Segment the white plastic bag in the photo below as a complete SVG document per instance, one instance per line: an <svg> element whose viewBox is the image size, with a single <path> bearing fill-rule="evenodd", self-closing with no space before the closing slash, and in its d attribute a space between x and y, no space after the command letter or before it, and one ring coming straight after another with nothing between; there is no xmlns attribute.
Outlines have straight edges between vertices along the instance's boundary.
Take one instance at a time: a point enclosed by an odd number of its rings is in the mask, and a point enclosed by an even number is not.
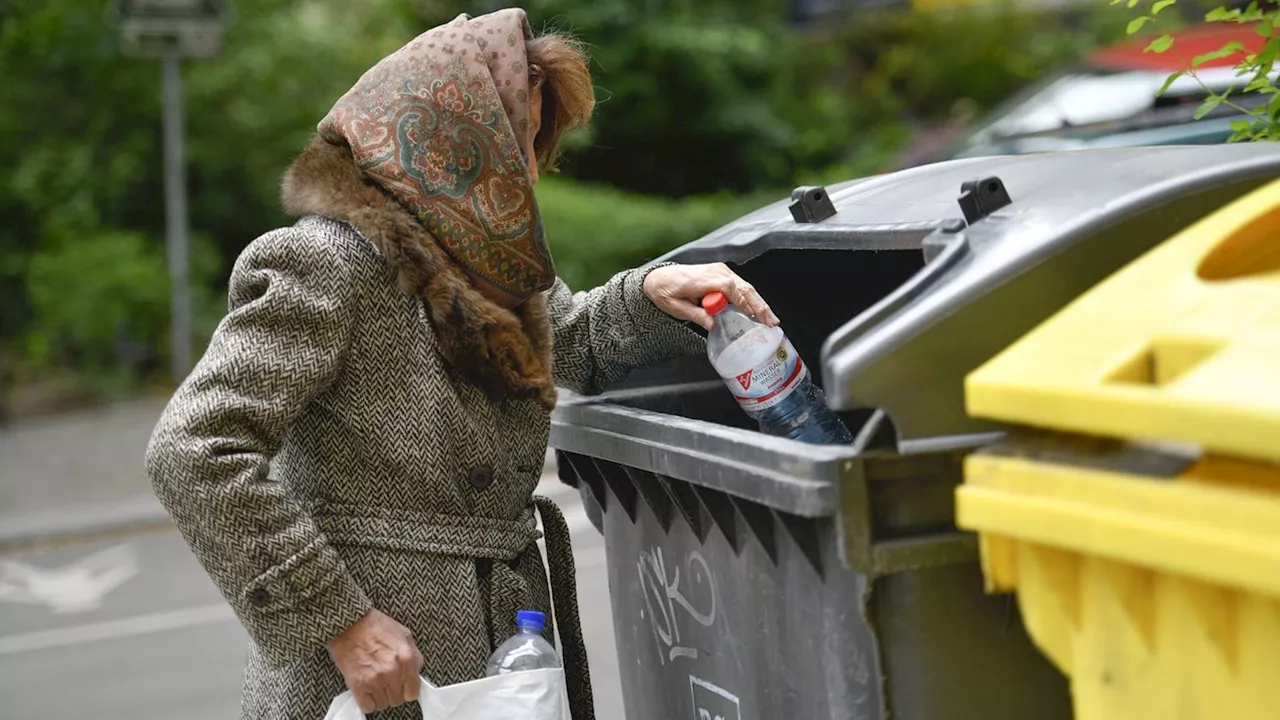
<svg viewBox="0 0 1280 720"><path fill-rule="evenodd" d="M511 673L439 688L422 679L419 701L424 720L570 720L570 715L563 669L556 668ZM348 690L333 700L324 720L365 720L353 695Z"/></svg>

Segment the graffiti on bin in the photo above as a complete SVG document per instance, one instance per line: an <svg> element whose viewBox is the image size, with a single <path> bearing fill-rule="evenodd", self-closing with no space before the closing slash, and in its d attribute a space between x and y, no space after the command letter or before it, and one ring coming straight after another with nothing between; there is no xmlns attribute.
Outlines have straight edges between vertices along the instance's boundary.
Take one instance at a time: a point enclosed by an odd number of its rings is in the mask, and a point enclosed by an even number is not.
<svg viewBox="0 0 1280 720"><path fill-rule="evenodd" d="M853 676L856 686L850 699L850 703L853 712L852 716L853 720L870 720L871 716L870 701L870 672L867 655L864 649L855 646L850 649L851 663L854 671Z"/></svg>
<svg viewBox="0 0 1280 720"><path fill-rule="evenodd" d="M690 675L690 680L695 720L741 720L740 702L738 697L715 685Z"/></svg>
<svg viewBox="0 0 1280 720"><path fill-rule="evenodd" d="M696 623L708 628L714 625L717 615L717 596L714 577L706 560L701 553L695 550L688 553L685 563L688 592L697 602L691 601L681 586L681 567L677 564L668 568L661 548L656 547L649 551L641 553L637 566L641 592L645 601L645 607L641 609L641 617L648 620L661 650L665 649L667 654L662 663L680 658L697 659L697 649L681 645L679 608Z"/></svg>

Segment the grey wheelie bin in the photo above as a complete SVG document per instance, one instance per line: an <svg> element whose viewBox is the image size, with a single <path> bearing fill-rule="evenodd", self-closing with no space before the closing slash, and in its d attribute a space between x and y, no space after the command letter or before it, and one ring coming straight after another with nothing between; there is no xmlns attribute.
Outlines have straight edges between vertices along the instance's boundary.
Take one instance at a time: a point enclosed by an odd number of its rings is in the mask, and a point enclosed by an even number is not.
<svg viewBox="0 0 1280 720"><path fill-rule="evenodd" d="M1280 174L1280 144L1125 149L954 161L823 188L805 188L666 256L681 262L727 261L771 301L800 354L817 368L832 403L857 437L852 446L813 446L763 435L740 410L704 358L687 358L641 372L596 397L571 396L554 414L552 434L562 481L579 488L605 543L620 668L628 720L1066 720L1072 716L1067 683L1030 643L1010 597L985 594L973 538L953 526L953 496L966 452L999 436L1000 428L965 416L962 377L1092 285L1184 226Z"/></svg>

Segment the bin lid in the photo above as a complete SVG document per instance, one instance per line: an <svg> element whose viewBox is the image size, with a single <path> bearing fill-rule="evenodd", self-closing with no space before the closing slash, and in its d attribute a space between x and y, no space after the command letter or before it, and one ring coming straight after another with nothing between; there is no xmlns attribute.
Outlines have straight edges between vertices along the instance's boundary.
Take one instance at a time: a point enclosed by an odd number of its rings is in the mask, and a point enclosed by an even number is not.
<svg viewBox="0 0 1280 720"><path fill-rule="evenodd" d="M743 263L772 250L791 249L876 249L866 246L867 235L899 238L918 246L923 237L935 230L963 221L955 199L959 183L990 163L990 158L971 158L904 170L893 174L847 181L824 188L837 214L819 222L798 223L789 210L792 200L787 199L767 205L659 258L655 262L701 263L716 262Z"/></svg>
<svg viewBox="0 0 1280 720"><path fill-rule="evenodd" d="M1181 442L1213 452L1280 463L1280 293L1280 181L1275 181L1197 222L1105 280L971 374L966 384L968 408L974 415L1091 435Z"/></svg>
<svg viewBox="0 0 1280 720"><path fill-rule="evenodd" d="M838 410L878 407L892 420L903 453L918 445L933 447L1001 428L996 422L966 416L962 380L970 372L1084 291L1180 229L1280 174L1280 143L1116 148L1030 155L965 158L847 182L825 188L835 214L815 222L797 222L785 200L769 205L667 254L661 259L684 263L720 261L742 263L776 249L921 249L928 263L905 284L832 334L823 347L821 367L830 406ZM967 225L958 200L963 184L997 177L1012 202Z"/></svg>
<svg viewBox="0 0 1280 720"><path fill-rule="evenodd" d="M1000 177L1013 202L957 233L936 233L924 242L938 253L914 278L827 338L822 354L823 376L832 406L841 410L866 405L883 409L895 426L900 450L999 429L995 422L966 415L962 381L967 374L1107 276L1188 225L1280 174L1280 144L1242 144L1213 146L1108 149L1012 158L992 158L991 165L946 168L956 190L959 173Z"/></svg>

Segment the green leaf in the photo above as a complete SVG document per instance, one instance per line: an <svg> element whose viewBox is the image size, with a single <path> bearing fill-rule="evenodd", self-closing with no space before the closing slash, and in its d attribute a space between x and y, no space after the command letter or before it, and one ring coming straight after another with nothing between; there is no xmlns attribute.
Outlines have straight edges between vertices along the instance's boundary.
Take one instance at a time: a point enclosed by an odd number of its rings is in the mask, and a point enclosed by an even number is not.
<svg viewBox="0 0 1280 720"><path fill-rule="evenodd" d="M1230 11L1224 7L1215 8L1205 15L1205 20L1208 22L1219 22L1227 20L1231 17L1233 12L1238 14L1238 11Z"/></svg>
<svg viewBox="0 0 1280 720"><path fill-rule="evenodd" d="M1270 119L1271 124L1273 124L1280 120L1280 94L1272 96L1266 111L1267 115L1265 117Z"/></svg>
<svg viewBox="0 0 1280 720"><path fill-rule="evenodd" d="M1163 84L1157 92L1155 97L1161 97L1170 87L1176 80L1186 74L1186 71L1178 71L1168 76Z"/></svg>
<svg viewBox="0 0 1280 720"><path fill-rule="evenodd" d="M1207 53L1197 56L1192 60L1191 65L1194 69L1207 62L1224 58L1237 53L1244 51L1244 47L1242 43L1238 41L1233 41L1228 43L1218 50Z"/></svg>
<svg viewBox="0 0 1280 720"><path fill-rule="evenodd" d="M1127 27L1127 34L1132 35L1136 33L1148 22L1152 20L1152 18L1148 16L1140 16L1130 21Z"/></svg>
<svg viewBox="0 0 1280 720"><path fill-rule="evenodd" d="M1219 95L1211 95L1196 111L1193 116L1194 120L1199 120L1203 118L1222 104L1226 97Z"/></svg>
<svg viewBox="0 0 1280 720"><path fill-rule="evenodd" d="M1255 26L1255 30L1260 37L1270 37L1275 33L1275 28L1271 20L1265 20L1264 21Z"/></svg>
<svg viewBox="0 0 1280 720"><path fill-rule="evenodd" d="M1151 13L1153 17L1157 15L1165 9L1177 3L1177 0L1157 0L1152 7Z"/></svg>
<svg viewBox="0 0 1280 720"><path fill-rule="evenodd" d="M1250 120L1238 120L1230 122L1230 127L1233 132L1240 134L1251 132L1254 125L1254 122Z"/></svg>
<svg viewBox="0 0 1280 720"><path fill-rule="evenodd" d="M1270 78L1265 75L1254 78L1245 88L1243 92L1249 93L1247 92L1261 91L1265 88L1271 88L1274 92L1274 87Z"/></svg>
<svg viewBox="0 0 1280 720"><path fill-rule="evenodd" d="M1263 48L1257 55L1254 61L1259 66L1274 62L1280 58L1280 38L1274 37L1267 42Z"/></svg>
<svg viewBox="0 0 1280 720"><path fill-rule="evenodd" d="M1163 53L1167 51L1173 46L1174 42L1173 38L1168 34L1164 34L1154 40L1144 49L1144 53L1148 52Z"/></svg>

